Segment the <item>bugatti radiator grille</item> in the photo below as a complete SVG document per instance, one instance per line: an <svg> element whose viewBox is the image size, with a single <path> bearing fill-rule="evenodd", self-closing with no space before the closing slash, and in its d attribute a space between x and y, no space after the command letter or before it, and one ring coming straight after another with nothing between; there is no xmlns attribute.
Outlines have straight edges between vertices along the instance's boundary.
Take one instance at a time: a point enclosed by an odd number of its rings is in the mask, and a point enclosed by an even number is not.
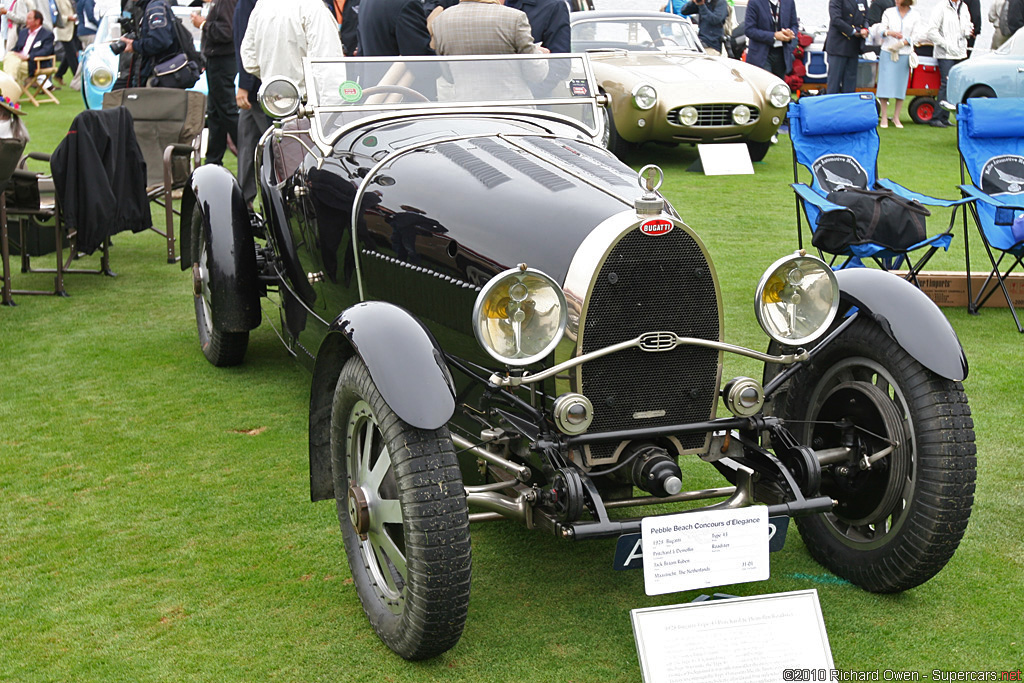
<svg viewBox="0 0 1024 683"><path fill-rule="evenodd" d="M648 236L635 229L628 232L612 249L596 278L582 324L579 343L584 354L647 332L670 331L685 336L720 341L719 305L713 272L695 238L678 227L665 235ZM670 351L632 349L587 362L578 369L579 388L593 403L595 416L588 432L661 426L706 420L712 416L717 399L719 354L718 350L683 345ZM706 434L680 436L683 450L697 450L704 446ZM602 461L613 455L616 444L591 446L591 460Z"/></svg>
<svg viewBox="0 0 1024 683"><path fill-rule="evenodd" d="M720 127L736 125L732 118L732 112L736 105L732 104L695 105L698 112L698 118L692 127ZM675 125L683 125L679 119L681 107L668 112L666 118L669 123ZM755 107L750 107L750 124L755 123L759 117L759 110Z"/></svg>

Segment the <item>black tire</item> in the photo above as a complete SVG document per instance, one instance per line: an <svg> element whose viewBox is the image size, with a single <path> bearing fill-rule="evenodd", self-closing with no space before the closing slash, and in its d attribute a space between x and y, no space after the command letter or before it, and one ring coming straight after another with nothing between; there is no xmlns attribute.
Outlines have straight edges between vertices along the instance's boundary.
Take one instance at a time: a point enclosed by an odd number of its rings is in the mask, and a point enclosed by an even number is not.
<svg viewBox="0 0 1024 683"><path fill-rule="evenodd" d="M195 313L198 336L203 354L212 365L219 367L238 366L244 359L249 339L249 332L227 332L217 329L214 323L217 313L213 309L210 285L209 253L207 246L207 235L200 210L197 205L193 211L191 231L192 238L193 288Z"/></svg>
<svg viewBox="0 0 1024 683"><path fill-rule="evenodd" d="M757 142L748 140L746 143L749 155L752 162L759 162L763 160L770 149L772 145L771 141Z"/></svg>
<svg viewBox="0 0 1024 683"><path fill-rule="evenodd" d="M978 98L996 98L996 93L991 87L984 85L976 85L970 89L965 98L965 99Z"/></svg>
<svg viewBox="0 0 1024 683"><path fill-rule="evenodd" d="M389 648L408 661L434 657L452 648L460 639L467 615L470 590L471 560L468 509L460 472L448 429L424 430L411 427L396 416L382 398L362 360L355 356L346 363L338 380L332 406L331 449L337 511L353 581L364 610L376 633Z"/></svg>
<svg viewBox="0 0 1024 683"><path fill-rule="evenodd" d="M621 160L633 149L635 145L621 138L617 131L611 111L611 105L610 104L602 108L605 118L605 132L602 139L602 145L618 158Z"/></svg>
<svg viewBox="0 0 1024 683"><path fill-rule="evenodd" d="M787 419L796 438L818 451L841 446L853 441L863 454L880 454L892 441L898 444L866 470L858 469L855 456L850 461L822 466L821 493L840 502L833 512L796 519L797 526L812 556L830 571L872 592L889 593L910 589L930 579L948 563L966 530L973 501L976 474L975 439L969 405L961 383L943 379L923 367L870 320L861 318L820 354L773 399L773 413Z"/></svg>
<svg viewBox="0 0 1024 683"><path fill-rule="evenodd" d="M936 109L938 106L936 99L928 96L919 96L913 98L909 106L909 114L914 122L920 124L928 124L934 117Z"/></svg>

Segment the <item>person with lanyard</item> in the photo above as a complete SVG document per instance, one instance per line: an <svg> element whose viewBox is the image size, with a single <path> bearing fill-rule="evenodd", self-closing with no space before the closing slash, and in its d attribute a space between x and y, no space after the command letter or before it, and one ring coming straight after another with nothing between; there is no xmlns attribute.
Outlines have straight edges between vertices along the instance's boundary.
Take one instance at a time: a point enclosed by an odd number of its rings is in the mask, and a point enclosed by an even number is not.
<svg viewBox="0 0 1024 683"><path fill-rule="evenodd" d="M745 18L745 33L748 41L747 62L769 71L783 80L792 68L794 41L796 37L799 23L794 0L749 0Z"/></svg>
<svg viewBox="0 0 1024 683"><path fill-rule="evenodd" d="M878 24L871 26L872 34L881 39L881 56L879 62L879 73L876 93L882 112L880 127L884 128L888 127L888 99L895 99L893 123L896 128L903 128L900 118L908 83L911 66L910 57L913 51L915 28L920 14L912 8L915 0L899 0L899 4L884 11Z"/></svg>
<svg viewBox="0 0 1024 683"><path fill-rule="evenodd" d="M940 104L930 122L933 127L950 127L948 105L946 101L948 75L953 66L967 58L967 40L975 33L967 4L961 0L943 0L932 12L926 27L926 39L934 45L934 57L937 59L940 73L940 87L937 97Z"/></svg>
<svg viewBox="0 0 1024 683"><path fill-rule="evenodd" d="M856 89L860 54L864 51L864 41L868 34L867 13L866 0L830 0L829 5L830 22L825 44L825 50L828 59L827 90L828 94L845 93L853 93Z"/></svg>

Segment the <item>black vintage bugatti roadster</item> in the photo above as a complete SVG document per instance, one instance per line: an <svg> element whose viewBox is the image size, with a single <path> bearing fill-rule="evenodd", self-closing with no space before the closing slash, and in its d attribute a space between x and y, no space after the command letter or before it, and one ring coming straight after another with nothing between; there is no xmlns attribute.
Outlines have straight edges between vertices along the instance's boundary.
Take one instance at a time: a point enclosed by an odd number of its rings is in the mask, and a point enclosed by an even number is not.
<svg viewBox="0 0 1024 683"><path fill-rule="evenodd" d="M731 345L722 339L722 302L715 270L699 237L658 193L660 170L633 171L595 143L602 138L601 96L584 55L520 57L312 60L305 63L305 96L293 82L273 79L262 88L262 106L277 120L258 147L260 211L250 213L231 174L216 165L198 168L182 203L183 267L192 269L196 319L202 351L215 366L242 363L250 331L261 323L261 296L279 304L281 338L312 373L309 409L310 498L335 501L352 576L369 621L386 644L404 658L427 658L453 647L464 629L470 586L470 523L505 517L572 541L639 532L642 520L618 509L708 499L704 506L767 505L769 514L794 517L809 550L826 568L873 592L903 591L932 578L951 558L967 525L975 489L974 427L962 384L968 368L961 346L944 316L920 291L891 274L863 269L834 273L822 261L799 252L769 266L756 289L757 318L770 339L766 352ZM719 489L689 491L679 461L703 459L726 479ZM741 354L765 362L763 377L722 379L723 354Z"/></svg>

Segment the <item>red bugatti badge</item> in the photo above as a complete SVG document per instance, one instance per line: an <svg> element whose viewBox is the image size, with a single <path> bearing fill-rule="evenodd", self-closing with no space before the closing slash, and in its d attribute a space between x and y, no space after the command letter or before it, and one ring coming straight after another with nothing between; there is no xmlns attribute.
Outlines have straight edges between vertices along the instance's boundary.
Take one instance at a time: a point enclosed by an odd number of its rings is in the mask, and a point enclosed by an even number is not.
<svg viewBox="0 0 1024 683"><path fill-rule="evenodd" d="M646 235L657 236L666 234L672 230L674 226L671 221L664 219L653 219L647 221L640 225L640 231Z"/></svg>

